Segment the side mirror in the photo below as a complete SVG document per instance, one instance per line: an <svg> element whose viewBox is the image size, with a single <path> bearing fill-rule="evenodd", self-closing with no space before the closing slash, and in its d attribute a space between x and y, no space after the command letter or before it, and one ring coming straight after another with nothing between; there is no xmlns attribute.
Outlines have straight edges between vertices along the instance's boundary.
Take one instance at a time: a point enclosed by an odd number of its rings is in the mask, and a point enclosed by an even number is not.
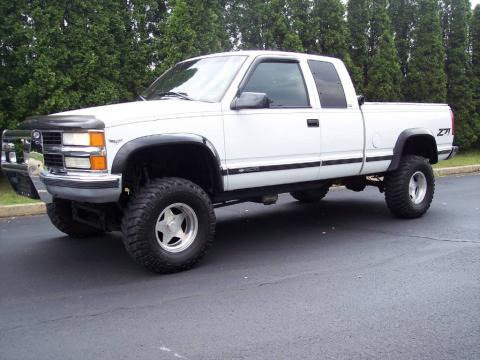
<svg viewBox="0 0 480 360"><path fill-rule="evenodd" d="M365 101L365 96L363 95L359 95L358 94L357 99L359 106L360 106L364 105Z"/></svg>
<svg viewBox="0 0 480 360"><path fill-rule="evenodd" d="M243 92L233 100L230 107L232 110L249 109L258 109L269 108L270 101L265 93Z"/></svg>

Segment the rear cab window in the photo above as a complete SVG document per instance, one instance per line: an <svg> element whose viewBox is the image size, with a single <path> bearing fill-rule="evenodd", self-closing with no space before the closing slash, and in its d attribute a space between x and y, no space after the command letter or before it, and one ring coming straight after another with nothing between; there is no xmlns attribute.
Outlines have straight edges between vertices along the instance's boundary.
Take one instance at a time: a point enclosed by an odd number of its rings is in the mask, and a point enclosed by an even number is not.
<svg viewBox="0 0 480 360"><path fill-rule="evenodd" d="M347 108L347 103L344 89L339 76L335 67L332 63L326 61L314 60L308 60L308 64L314 79L322 108L329 108L338 109Z"/></svg>

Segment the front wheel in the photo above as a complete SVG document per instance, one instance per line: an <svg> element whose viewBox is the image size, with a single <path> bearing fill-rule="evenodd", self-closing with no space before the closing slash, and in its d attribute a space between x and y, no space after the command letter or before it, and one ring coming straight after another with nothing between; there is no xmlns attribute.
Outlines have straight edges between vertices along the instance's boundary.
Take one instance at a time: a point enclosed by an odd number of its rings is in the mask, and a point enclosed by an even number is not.
<svg viewBox="0 0 480 360"><path fill-rule="evenodd" d="M424 215L429 208L433 198L435 186L435 180L432 168L428 160L420 156L410 155L404 157L401 162L398 169L385 175L384 183L385 185L385 197L388 207L392 213L401 218L416 218Z"/></svg>
<svg viewBox="0 0 480 360"><path fill-rule="evenodd" d="M122 230L124 237L124 243L128 252L135 261L150 270L159 273L170 273L188 269L194 266L204 254L213 241L215 226L215 215L209 196L197 185L187 180L179 178L165 178L155 180L141 190L131 202L122 221Z"/></svg>

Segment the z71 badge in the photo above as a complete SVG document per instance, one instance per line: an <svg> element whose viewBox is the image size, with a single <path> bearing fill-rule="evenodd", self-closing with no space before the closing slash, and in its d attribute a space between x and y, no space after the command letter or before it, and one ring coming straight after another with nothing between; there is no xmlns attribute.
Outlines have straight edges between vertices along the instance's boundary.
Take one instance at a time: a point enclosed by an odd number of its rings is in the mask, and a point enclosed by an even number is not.
<svg viewBox="0 0 480 360"><path fill-rule="evenodd" d="M451 130L450 128L443 128L439 129L437 136L441 136L448 135L450 134Z"/></svg>

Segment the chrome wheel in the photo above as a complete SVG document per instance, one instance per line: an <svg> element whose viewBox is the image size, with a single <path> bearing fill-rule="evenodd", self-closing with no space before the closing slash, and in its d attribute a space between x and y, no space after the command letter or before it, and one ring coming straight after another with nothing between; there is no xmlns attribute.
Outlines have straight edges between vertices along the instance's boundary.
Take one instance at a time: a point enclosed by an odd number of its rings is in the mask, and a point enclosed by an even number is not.
<svg viewBox="0 0 480 360"><path fill-rule="evenodd" d="M198 231L198 221L197 216L191 207L183 203L176 203L169 206L162 211L156 222L155 231L157 242L166 251L174 253L180 252L188 248L193 243Z"/></svg>
<svg viewBox="0 0 480 360"><path fill-rule="evenodd" d="M411 176L409 183L409 196L411 200L414 204L418 204L423 201L427 192L427 180L423 172L417 171Z"/></svg>

